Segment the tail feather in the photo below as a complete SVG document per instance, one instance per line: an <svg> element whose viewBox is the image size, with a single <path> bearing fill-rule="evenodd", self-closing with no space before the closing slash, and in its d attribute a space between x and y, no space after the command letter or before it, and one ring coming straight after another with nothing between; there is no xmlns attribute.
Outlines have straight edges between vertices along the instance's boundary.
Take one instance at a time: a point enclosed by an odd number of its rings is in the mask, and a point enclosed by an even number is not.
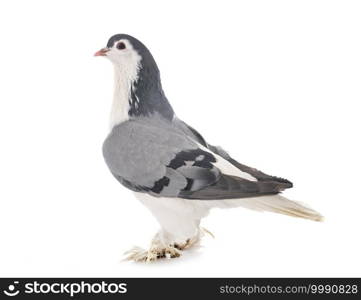
<svg viewBox="0 0 361 300"><path fill-rule="evenodd" d="M248 198L223 200L209 201L209 203L212 207L227 208L238 207L242 207L254 210L261 211L265 211L296 217L307 219L315 221L323 221L323 217L321 214L302 203L287 199L279 194L275 195Z"/></svg>

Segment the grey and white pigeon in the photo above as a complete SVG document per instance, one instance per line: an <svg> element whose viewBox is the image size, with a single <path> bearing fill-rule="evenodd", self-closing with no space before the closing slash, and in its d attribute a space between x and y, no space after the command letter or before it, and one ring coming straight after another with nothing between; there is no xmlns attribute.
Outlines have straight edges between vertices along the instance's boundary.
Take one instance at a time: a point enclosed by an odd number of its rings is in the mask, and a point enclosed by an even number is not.
<svg viewBox="0 0 361 300"><path fill-rule="evenodd" d="M196 130L177 117L163 90L157 65L150 51L137 38L124 34L117 34L110 38L106 47L95 53L95 56L104 56L113 63L115 79L114 94L110 118L110 132L103 145L103 153L106 163L114 177L123 185L134 192L136 197L148 208L162 227L152 240L149 251L136 247L128 252L128 258L137 261L150 261L165 257L170 258L181 256L182 251L197 243L205 231L200 225L201 219L205 217L212 208L244 207L249 209L272 212L319 221L323 219L319 213L297 202L289 200L279 194L284 190L292 187L292 183L285 179L269 175L240 163L219 147L210 145Z"/></svg>

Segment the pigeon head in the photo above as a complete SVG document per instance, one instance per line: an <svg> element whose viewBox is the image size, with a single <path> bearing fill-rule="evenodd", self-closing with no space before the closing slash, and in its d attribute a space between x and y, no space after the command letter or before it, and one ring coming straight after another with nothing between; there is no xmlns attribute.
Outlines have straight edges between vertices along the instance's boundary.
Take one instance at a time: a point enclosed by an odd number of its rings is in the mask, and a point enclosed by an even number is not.
<svg viewBox="0 0 361 300"><path fill-rule="evenodd" d="M118 107L117 114L116 120L111 121L113 126L132 117L141 116L150 116L156 113L167 119L173 119L174 113L169 103L164 94L161 83L159 70L155 61L152 55L145 45L135 38L126 34L116 34L109 39L106 47L96 52L94 56L102 56L108 58L112 63L114 67L115 79L115 87L113 107ZM119 107L121 103L121 110Z"/></svg>
<svg viewBox="0 0 361 300"><path fill-rule="evenodd" d="M113 36L109 39L106 47L96 52L94 56L103 56L109 59L113 63L115 67L121 68L129 71L129 73L137 73L140 67L142 59L144 64L146 60L147 65L155 70L153 71L158 71L156 64L149 51L140 41L128 35L122 34L118 34Z"/></svg>

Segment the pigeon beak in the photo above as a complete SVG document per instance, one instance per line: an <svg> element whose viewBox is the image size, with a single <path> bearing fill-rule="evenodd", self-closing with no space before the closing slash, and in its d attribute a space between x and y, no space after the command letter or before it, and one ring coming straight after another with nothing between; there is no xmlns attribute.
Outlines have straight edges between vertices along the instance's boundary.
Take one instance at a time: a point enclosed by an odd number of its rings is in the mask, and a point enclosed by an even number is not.
<svg viewBox="0 0 361 300"><path fill-rule="evenodd" d="M102 48L102 49L98 51L93 55L96 56L106 56L106 53L111 49L107 48Z"/></svg>

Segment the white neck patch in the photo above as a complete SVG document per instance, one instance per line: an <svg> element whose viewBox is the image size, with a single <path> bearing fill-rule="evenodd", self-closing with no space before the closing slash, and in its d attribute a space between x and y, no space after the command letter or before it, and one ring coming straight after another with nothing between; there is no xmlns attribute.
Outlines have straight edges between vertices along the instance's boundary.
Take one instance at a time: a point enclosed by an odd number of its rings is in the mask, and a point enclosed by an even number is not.
<svg viewBox="0 0 361 300"><path fill-rule="evenodd" d="M129 119L128 113L130 108L131 94L131 90L134 84L138 79L138 73L140 66L141 57L127 40L120 40L127 45L125 50L119 50L114 47L107 53L107 57L113 62L114 68L114 88L113 101L110 116L110 131L115 126Z"/></svg>

